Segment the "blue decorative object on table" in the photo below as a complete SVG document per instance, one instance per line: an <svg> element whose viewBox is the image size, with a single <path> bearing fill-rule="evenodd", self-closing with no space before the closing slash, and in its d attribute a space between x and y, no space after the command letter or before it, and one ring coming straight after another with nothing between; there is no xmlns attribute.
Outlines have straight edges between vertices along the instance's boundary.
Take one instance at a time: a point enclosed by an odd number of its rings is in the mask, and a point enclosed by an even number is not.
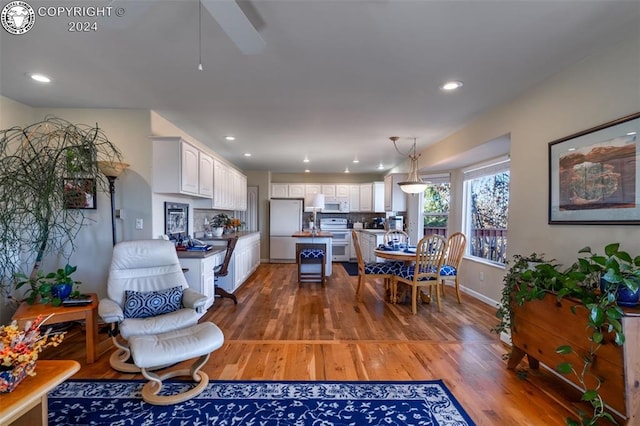
<svg viewBox="0 0 640 426"><path fill-rule="evenodd" d="M52 296L60 299L61 300L66 300L70 295L72 291L73 287L73 283L59 283L53 285L51 291Z"/></svg>

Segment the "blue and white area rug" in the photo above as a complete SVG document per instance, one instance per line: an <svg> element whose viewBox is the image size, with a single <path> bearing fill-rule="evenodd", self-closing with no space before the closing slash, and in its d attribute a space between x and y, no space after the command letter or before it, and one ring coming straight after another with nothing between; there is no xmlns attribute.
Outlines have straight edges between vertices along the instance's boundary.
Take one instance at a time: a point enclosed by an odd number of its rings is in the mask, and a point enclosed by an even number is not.
<svg viewBox="0 0 640 426"><path fill-rule="evenodd" d="M180 404L165 406L154 406L141 401L141 391L145 381L69 380L49 392L49 425L215 425L298 426L359 425L475 425L441 380L421 382L284 382L262 381L211 381L205 391L198 396ZM163 388L174 392L191 385L182 382L167 382Z"/></svg>

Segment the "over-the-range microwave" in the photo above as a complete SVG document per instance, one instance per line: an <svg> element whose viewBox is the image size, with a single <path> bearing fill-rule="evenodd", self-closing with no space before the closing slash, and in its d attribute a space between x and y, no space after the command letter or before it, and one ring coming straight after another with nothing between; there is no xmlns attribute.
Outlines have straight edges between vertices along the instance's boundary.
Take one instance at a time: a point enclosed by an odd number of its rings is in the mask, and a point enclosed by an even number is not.
<svg viewBox="0 0 640 426"><path fill-rule="evenodd" d="M332 197L330 198L325 198L324 210L323 208L322 211L324 213L349 213L349 199L340 197L336 198Z"/></svg>

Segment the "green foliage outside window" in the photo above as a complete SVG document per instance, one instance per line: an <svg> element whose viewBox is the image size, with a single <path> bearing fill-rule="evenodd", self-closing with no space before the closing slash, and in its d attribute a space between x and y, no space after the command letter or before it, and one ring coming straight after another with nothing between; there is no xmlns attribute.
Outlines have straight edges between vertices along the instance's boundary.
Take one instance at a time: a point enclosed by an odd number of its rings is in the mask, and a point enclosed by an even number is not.
<svg viewBox="0 0 640 426"><path fill-rule="evenodd" d="M450 183L442 183L429 185L424 192L424 227L447 227L448 216L449 212L450 194Z"/></svg>

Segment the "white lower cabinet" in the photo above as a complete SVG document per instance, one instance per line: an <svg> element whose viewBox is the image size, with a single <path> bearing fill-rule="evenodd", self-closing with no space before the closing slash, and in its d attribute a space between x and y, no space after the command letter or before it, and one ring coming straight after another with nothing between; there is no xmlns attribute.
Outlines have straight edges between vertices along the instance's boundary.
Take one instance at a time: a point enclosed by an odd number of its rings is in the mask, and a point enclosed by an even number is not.
<svg viewBox="0 0 640 426"><path fill-rule="evenodd" d="M229 264L227 276L222 277L218 277L216 285L230 293L235 292L251 275L256 270L260 263L260 234L256 232L240 237L238 240ZM219 259L215 265L221 264L224 259L225 253L224 251L216 255Z"/></svg>
<svg viewBox="0 0 640 426"><path fill-rule="evenodd" d="M365 231L358 231L358 237L364 262L366 263L371 262L379 262L384 260L375 256L375 250L383 241L384 237L384 233L372 233Z"/></svg>
<svg viewBox="0 0 640 426"><path fill-rule="evenodd" d="M243 238L239 239L235 251L235 262L234 269L235 273L234 282L234 290L241 286L257 268L260 262L260 233L255 233Z"/></svg>
<svg viewBox="0 0 640 426"><path fill-rule="evenodd" d="M218 254L202 258L178 258L183 269L187 269L184 274L188 284L191 289L208 297L205 309L209 309L213 304L215 295L214 274L213 270L221 261ZM224 258L224 251L222 254Z"/></svg>

